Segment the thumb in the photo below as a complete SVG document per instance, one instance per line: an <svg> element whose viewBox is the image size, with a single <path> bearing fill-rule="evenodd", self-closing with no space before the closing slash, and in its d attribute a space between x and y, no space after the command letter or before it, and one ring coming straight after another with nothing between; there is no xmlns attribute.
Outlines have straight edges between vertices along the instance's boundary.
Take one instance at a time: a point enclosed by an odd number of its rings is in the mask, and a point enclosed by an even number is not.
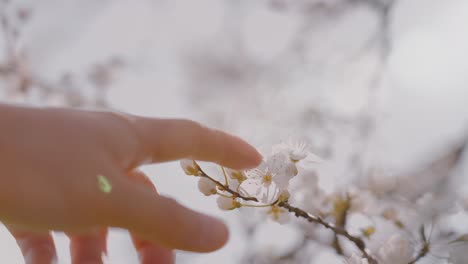
<svg viewBox="0 0 468 264"><path fill-rule="evenodd" d="M117 180L123 182L115 183L110 199L112 204L107 208L112 208L108 213L107 217L113 226L121 227L137 234L143 239L158 243L166 247L190 251L203 252L213 251L223 246L226 242L228 238L228 230L224 223L212 217L196 212L181 205L174 200L156 194L149 188L122 176Z"/></svg>

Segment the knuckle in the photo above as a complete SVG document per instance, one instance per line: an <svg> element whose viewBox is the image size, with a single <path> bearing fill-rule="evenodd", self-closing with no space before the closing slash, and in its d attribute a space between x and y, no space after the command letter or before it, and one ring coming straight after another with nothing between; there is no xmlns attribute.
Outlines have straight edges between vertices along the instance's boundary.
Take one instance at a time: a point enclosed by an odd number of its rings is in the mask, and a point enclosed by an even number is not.
<svg viewBox="0 0 468 264"><path fill-rule="evenodd" d="M122 161L124 166L129 168L134 166L141 162L137 158L146 156L148 150L144 143L144 134L140 126L137 118L126 114L115 112L107 112L107 117L113 128L111 133L111 137L114 143L113 146L118 148L117 150L119 154L117 160Z"/></svg>

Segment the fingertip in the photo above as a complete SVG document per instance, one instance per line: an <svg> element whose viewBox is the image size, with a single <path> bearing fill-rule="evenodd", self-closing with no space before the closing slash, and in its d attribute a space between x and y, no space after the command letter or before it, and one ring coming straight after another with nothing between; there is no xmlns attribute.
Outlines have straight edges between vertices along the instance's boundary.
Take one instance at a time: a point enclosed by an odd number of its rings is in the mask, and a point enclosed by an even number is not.
<svg viewBox="0 0 468 264"><path fill-rule="evenodd" d="M187 158L198 160L215 162L230 168L239 170L252 168L258 166L262 159L260 153L251 145L244 140L238 137L220 130L204 126L194 121L182 119L162 119L138 118L136 123L139 139L143 143L139 145L141 149L134 152L139 153L137 158L135 158L137 165L140 162L151 160L151 162L163 162Z"/></svg>
<svg viewBox="0 0 468 264"><path fill-rule="evenodd" d="M232 149L236 149L234 154L235 158L231 159L238 161L234 164L232 164L231 168L240 170L245 169L251 169L256 167L260 164L263 159L262 155L256 150L257 149L239 137L234 137L236 138L235 147Z"/></svg>
<svg viewBox="0 0 468 264"><path fill-rule="evenodd" d="M209 252L217 250L223 247L227 242L229 238L229 231L225 223L218 219L208 216L204 221L203 228L201 234L200 240L198 246L201 252Z"/></svg>
<svg viewBox="0 0 468 264"><path fill-rule="evenodd" d="M263 157L255 148L251 146L251 150L249 156L249 162L244 169L249 169L254 168L259 166L263 159Z"/></svg>

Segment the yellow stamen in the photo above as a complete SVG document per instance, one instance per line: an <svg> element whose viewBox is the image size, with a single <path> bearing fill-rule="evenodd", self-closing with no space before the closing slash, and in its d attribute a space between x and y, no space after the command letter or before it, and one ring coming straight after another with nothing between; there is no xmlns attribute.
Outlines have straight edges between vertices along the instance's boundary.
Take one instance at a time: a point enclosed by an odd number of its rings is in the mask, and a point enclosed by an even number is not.
<svg viewBox="0 0 468 264"><path fill-rule="evenodd" d="M280 216L280 214L284 212L285 210L277 206L271 206L271 208L267 213L267 214L271 214L275 220L278 220Z"/></svg>
<svg viewBox="0 0 468 264"><path fill-rule="evenodd" d="M231 173L231 178L236 180L241 183L242 182L248 178L241 172L239 171L234 171L232 172Z"/></svg>
<svg viewBox="0 0 468 264"><path fill-rule="evenodd" d="M272 175L268 174L265 174L262 179L263 184L267 185L271 184L272 180Z"/></svg>

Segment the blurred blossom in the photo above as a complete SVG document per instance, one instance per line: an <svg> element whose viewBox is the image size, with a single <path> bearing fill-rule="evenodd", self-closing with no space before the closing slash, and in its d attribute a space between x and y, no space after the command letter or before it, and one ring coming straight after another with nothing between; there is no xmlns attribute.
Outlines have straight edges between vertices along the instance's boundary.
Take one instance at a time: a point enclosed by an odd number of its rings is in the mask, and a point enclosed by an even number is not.
<svg viewBox="0 0 468 264"><path fill-rule="evenodd" d="M367 259L361 257L356 254L354 254L346 260L346 264L369 264Z"/></svg>
<svg viewBox="0 0 468 264"><path fill-rule="evenodd" d="M413 259L413 247L410 242L406 239L398 235L393 235L395 236L390 237L380 249L379 252L379 259L382 264L405 264L410 263Z"/></svg>

